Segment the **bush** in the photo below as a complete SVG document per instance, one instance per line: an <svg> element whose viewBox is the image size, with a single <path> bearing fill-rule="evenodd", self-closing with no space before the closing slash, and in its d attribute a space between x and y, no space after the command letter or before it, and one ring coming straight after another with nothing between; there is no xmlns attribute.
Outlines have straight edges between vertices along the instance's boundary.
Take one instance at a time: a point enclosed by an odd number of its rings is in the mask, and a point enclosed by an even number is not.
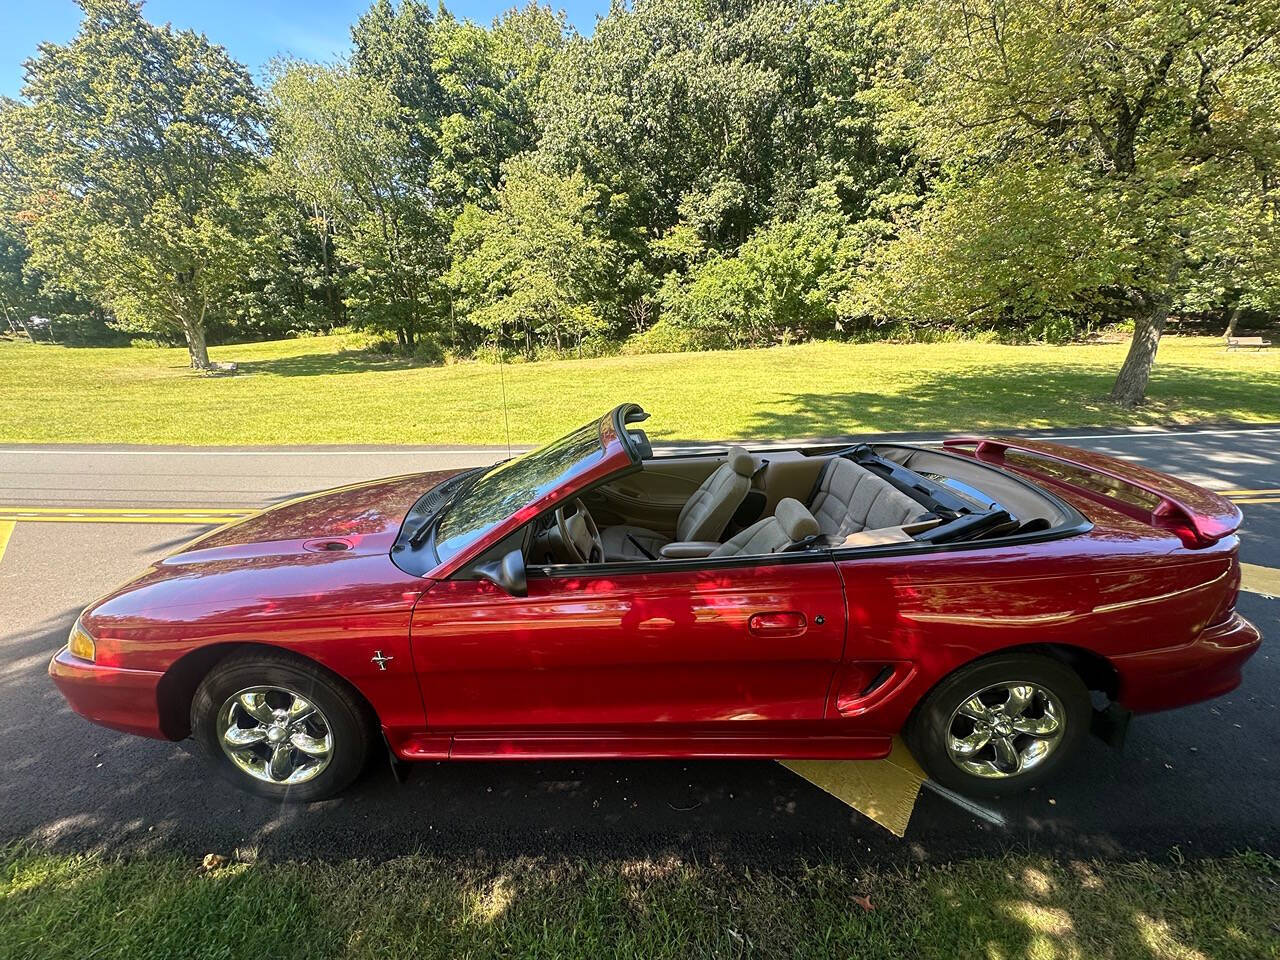
<svg viewBox="0 0 1280 960"><path fill-rule="evenodd" d="M625 355L691 352L703 350L728 349L731 345L728 338L721 331L705 328L679 326L666 317L658 321L646 331L631 336L622 343L620 352Z"/></svg>
<svg viewBox="0 0 1280 960"><path fill-rule="evenodd" d="M398 352L400 348L394 336L387 332L375 330L360 330L348 334L346 344L348 349L388 355Z"/></svg>
<svg viewBox="0 0 1280 960"><path fill-rule="evenodd" d="M824 338L835 332L836 315L835 302L840 292L837 278L845 265L841 239L847 224L832 193L816 191L794 220L775 220L758 229L730 256L712 255L681 280L672 275L663 285L661 296L673 325L699 330L716 342L735 347L771 345Z"/></svg>
<svg viewBox="0 0 1280 960"><path fill-rule="evenodd" d="M432 365L441 365L446 361L445 352L436 339L423 336L417 342L413 350L413 358L419 362Z"/></svg>

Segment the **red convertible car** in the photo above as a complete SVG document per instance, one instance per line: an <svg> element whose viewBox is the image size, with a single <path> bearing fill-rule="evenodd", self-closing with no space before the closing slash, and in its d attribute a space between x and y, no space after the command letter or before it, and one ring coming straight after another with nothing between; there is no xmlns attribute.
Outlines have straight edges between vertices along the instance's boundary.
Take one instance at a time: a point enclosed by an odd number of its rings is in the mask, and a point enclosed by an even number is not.
<svg viewBox="0 0 1280 960"><path fill-rule="evenodd" d="M937 448L885 442L833 447L655 453L637 423L648 415L627 404L539 450L478 470L410 475L344 487L284 503L200 537L84 611L49 672L74 709L97 723L148 737L194 739L218 769L256 793L307 801L331 795L351 782L381 738L397 760L665 757L879 759L900 732L931 778L970 795L1011 791L1040 782L1064 765L1091 729L1117 734L1131 714L1191 704L1233 689L1261 637L1236 611L1239 509L1212 492L1130 464L1043 441L957 438Z"/></svg>

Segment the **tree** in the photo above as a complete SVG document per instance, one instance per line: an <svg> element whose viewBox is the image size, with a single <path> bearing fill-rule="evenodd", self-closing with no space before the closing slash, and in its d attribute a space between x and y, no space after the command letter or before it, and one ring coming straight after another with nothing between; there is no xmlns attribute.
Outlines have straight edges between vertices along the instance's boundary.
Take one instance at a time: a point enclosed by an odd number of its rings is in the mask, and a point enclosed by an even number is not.
<svg viewBox="0 0 1280 960"><path fill-rule="evenodd" d="M247 243L253 252L235 295L228 302L229 310L213 315L209 333L214 337L228 334L255 339L271 339L302 332L326 332L347 321L342 288L344 267L335 254L333 220L313 203L304 202L282 184L277 174L278 157L274 156L245 193Z"/></svg>
<svg viewBox="0 0 1280 960"><path fill-rule="evenodd" d="M819 3L806 0L638 0L633 5L617 1L589 39L573 38L547 77L539 108L539 148L562 172L581 171L600 196L599 213L624 258L628 287L617 292L625 311L647 322L650 293L662 276L671 304L672 284L700 261L687 255L696 246L700 258L726 260L764 225L797 219L809 191L821 184L833 190L843 213L854 220L868 215L911 174L898 144L886 148L873 122L877 107L863 98L888 51L871 3ZM726 262L715 268L726 276L738 267Z"/></svg>
<svg viewBox="0 0 1280 960"><path fill-rule="evenodd" d="M967 285L997 295L982 310L1010 301L999 294L1000 283L973 281L1014 264L1058 264L1047 273L1025 273L1022 278L1042 312L1075 312L1100 295L1134 318L1133 342L1111 393L1117 403L1131 407L1143 398L1164 324L1195 245L1222 225L1216 215L1261 188L1260 172L1276 150L1273 103L1253 80L1272 75L1279 14L1276 4L1202 0L1043 3L990 0L919 0L904 6L895 19L902 45L896 76L885 87L884 104L895 124L912 131L914 147L932 167L937 199L918 223L906 223L897 244L920 247L922 236L958 252L965 268L945 277L928 273L937 304L973 301L956 290ZM997 210L1030 185L1041 202L1019 208L1031 219L1012 236L977 225L978 251L962 249L976 220L949 210ZM887 254L890 263L912 258L908 249Z"/></svg>
<svg viewBox="0 0 1280 960"><path fill-rule="evenodd" d="M28 134L18 139L20 167L31 204L26 228L32 266L59 285L81 293L110 308L118 323L130 329L180 332L187 342L192 368L208 369L205 318L237 287L246 257L241 191L257 160L261 137L259 100L249 73L201 35L152 25L142 17L141 4L122 0L79 0L85 16L78 33L67 46L44 43L26 68L24 119Z"/></svg>
<svg viewBox="0 0 1280 960"><path fill-rule="evenodd" d="M610 288L618 256L595 215L595 199L581 174L563 176L541 164L536 157L515 158L504 166L505 182L492 212L470 205L456 222L452 242L454 257L450 277L467 320L500 338L506 333L520 337L527 355L532 355L535 342L550 343L561 349L568 338L579 345L584 337L607 332L611 325L600 304L601 292Z"/></svg>
<svg viewBox="0 0 1280 960"><path fill-rule="evenodd" d="M446 265L440 212L414 169L416 161L401 117L403 109L387 89L345 67L327 67L297 63L283 66L271 88L273 169L284 187L333 225L336 252L348 267L343 278L347 303L361 324L394 332L402 346L412 351L420 335L427 334L447 310L447 294L439 280Z"/></svg>
<svg viewBox="0 0 1280 960"><path fill-rule="evenodd" d="M282 65L273 84L273 170L285 188L332 226L336 252L346 266L343 276L347 304L360 324L394 331L403 348L413 349L421 337L452 333L452 295L445 282L453 224L466 204L488 202L498 186L503 161L533 144L530 102L563 36L563 18L535 4L503 16L490 31L412 0L394 6L387 0L377 0L353 28L353 54L348 64L326 67L299 63Z"/></svg>
<svg viewBox="0 0 1280 960"><path fill-rule="evenodd" d="M779 219L759 229L730 256L714 254L691 270L684 283L673 278L665 285L664 296L672 324L697 332L701 341L711 347L765 347L790 339L810 339L832 335L836 319L832 276L839 270L843 238L848 226L831 185L815 190L795 219Z"/></svg>

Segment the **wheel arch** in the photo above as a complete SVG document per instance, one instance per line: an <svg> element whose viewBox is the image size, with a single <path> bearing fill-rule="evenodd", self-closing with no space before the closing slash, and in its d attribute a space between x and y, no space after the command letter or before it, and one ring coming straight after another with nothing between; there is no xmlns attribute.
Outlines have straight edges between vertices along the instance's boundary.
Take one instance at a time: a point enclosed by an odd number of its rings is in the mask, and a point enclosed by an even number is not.
<svg viewBox="0 0 1280 960"><path fill-rule="evenodd" d="M289 658L320 670L350 692L366 713L372 732L380 728L378 714L362 691L320 661L291 649L268 643L249 641L228 641L204 645L185 654L171 665L161 678L157 687L157 707L162 730L172 740L186 739L191 733L191 705L199 685L210 672L229 657L243 653L258 652Z"/></svg>
<svg viewBox="0 0 1280 960"><path fill-rule="evenodd" d="M1066 666L1076 673L1088 690L1101 692L1113 701L1118 698L1120 690L1120 674L1108 658L1084 647L1070 644L1052 643L1032 643L1010 646L989 652L957 664L936 679L917 700L907 720L908 725L919 712L921 707L939 686L959 671L1001 656L1024 654L1042 656L1056 661Z"/></svg>
<svg viewBox="0 0 1280 960"><path fill-rule="evenodd" d="M1081 646L1065 644L1036 644L1008 648L1000 653L1025 652L1044 655L1060 661L1074 670L1089 690L1102 692L1111 700L1117 700L1120 690L1120 673L1107 657Z"/></svg>

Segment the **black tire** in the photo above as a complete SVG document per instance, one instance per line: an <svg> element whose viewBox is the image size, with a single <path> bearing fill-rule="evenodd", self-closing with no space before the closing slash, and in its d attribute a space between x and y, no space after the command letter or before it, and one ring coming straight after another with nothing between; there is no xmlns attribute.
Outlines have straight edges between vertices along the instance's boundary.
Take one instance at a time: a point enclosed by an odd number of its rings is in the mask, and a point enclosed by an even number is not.
<svg viewBox="0 0 1280 960"><path fill-rule="evenodd" d="M218 663L197 688L191 706L192 737L199 749L223 777L245 790L281 801L312 802L332 797L350 784L362 772L369 754L373 729L366 706L349 688L315 664L282 652L257 651L234 655ZM238 766L221 747L218 728L219 714L225 704L238 693L253 687L277 687L294 692L316 706L332 743L325 766L310 779L297 783L276 783L258 779ZM303 763L311 758L296 754Z"/></svg>
<svg viewBox="0 0 1280 960"><path fill-rule="evenodd" d="M1089 692L1076 672L1056 659L1036 654L1004 654L981 660L955 671L936 686L915 711L904 732L906 743L931 780L966 796L985 797L1016 793L1048 781L1069 763L1087 735L1091 723L1092 707ZM947 748L950 724L960 706L980 692L997 685L1025 682L1039 686L1058 700L1062 733L1050 752L1029 769L997 777L984 777L964 769L953 759ZM1015 742L1026 744L1034 738L1022 737Z"/></svg>

